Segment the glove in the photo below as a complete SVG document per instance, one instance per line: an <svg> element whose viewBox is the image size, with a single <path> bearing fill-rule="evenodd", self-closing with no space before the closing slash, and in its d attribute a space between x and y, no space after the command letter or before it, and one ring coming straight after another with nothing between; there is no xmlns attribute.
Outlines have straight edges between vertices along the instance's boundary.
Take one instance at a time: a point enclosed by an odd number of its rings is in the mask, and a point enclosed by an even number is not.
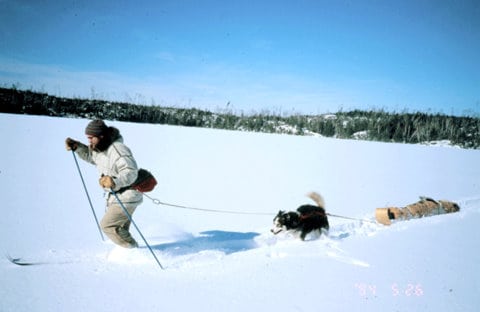
<svg viewBox="0 0 480 312"><path fill-rule="evenodd" d="M74 151L78 148L79 142L74 140L70 138L67 138L65 141L66 146L66 150L69 151L71 150Z"/></svg>
<svg viewBox="0 0 480 312"><path fill-rule="evenodd" d="M103 174L99 181L101 187L109 189L113 189L115 186L115 184L112 178L113 177L107 176L103 176Z"/></svg>

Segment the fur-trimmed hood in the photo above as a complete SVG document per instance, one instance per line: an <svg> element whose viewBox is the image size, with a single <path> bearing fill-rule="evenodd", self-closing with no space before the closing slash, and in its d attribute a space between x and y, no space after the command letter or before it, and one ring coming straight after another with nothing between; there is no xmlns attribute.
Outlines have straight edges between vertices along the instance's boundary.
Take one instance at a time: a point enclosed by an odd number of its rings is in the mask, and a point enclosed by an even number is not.
<svg viewBox="0 0 480 312"><path fill-rule="evenodd" d="M108 127L108 128L105 135L101 138L99 143L97 144L95 148L96 150L101 152L107 150L109 146L113 143L119 141L117 142L123 143L123 138L118 129L114 127Z"/></svg>

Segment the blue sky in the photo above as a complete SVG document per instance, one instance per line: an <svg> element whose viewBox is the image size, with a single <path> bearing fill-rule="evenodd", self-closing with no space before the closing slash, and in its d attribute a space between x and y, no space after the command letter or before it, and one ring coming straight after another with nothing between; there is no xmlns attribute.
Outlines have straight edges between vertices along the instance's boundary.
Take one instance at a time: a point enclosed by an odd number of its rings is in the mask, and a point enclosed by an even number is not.
<svg viewBox="0 0 480 312"><path fill-rule="evenodd" d="M42 91L61 96L70 96L171 106L204 108L214 110L231 109L245 113L267 111L279 113L323 113L354 109L375 109L440 112L447 114L480 114L480 1L413 0L400 1L372 0L367 1L339 0L197 1L49 1L0 0L0 85Z"/></svg>

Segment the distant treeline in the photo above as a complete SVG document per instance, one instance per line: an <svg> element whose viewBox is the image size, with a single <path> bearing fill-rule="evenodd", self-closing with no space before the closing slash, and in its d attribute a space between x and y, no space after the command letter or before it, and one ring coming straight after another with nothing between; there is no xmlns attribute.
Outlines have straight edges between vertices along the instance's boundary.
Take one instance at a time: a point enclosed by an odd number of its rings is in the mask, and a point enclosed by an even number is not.
<svg viewBox="0 0 480 312"><path fill-rule="evenodd" d="M52 96L44 93L18 90L14 88L0 88L0 112L18 114L41 115L64 117L113 120L146 123L175 125L273 133L283 133L301 135L320 135L329 137L389 142L418 143L447 140L452 144L467 148L480 148L480 117L462 117L439 114L413 113L408 112L400 113L390 113L382 110L374 111L362 111L358 110L313 116L299 114L287 116L266 112L246 115L225 111L220 113L196 109L176 108L113 102L89 99L67 98Z"/></svg>

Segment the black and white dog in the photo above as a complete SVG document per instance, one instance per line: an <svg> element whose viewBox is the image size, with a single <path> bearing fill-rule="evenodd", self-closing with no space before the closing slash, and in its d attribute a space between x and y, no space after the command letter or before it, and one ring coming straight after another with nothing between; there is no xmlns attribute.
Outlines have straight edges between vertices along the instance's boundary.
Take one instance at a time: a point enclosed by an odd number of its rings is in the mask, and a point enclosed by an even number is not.
<svg viewBox="0 0 480 312"><path fill-rule="evenodd" d="M300 233L300 239L305 240L306 235L314 231L318 231L321 235L322 229L329 230L329 225L326 212L324 208L324 199L318 194L313 192L307 195L317 204L317 206L311 205L302 205L294 212L279 211L277 215L273 220L274 226L270 231L275 235L283 231L291 231L296 233Z"/></svg>

